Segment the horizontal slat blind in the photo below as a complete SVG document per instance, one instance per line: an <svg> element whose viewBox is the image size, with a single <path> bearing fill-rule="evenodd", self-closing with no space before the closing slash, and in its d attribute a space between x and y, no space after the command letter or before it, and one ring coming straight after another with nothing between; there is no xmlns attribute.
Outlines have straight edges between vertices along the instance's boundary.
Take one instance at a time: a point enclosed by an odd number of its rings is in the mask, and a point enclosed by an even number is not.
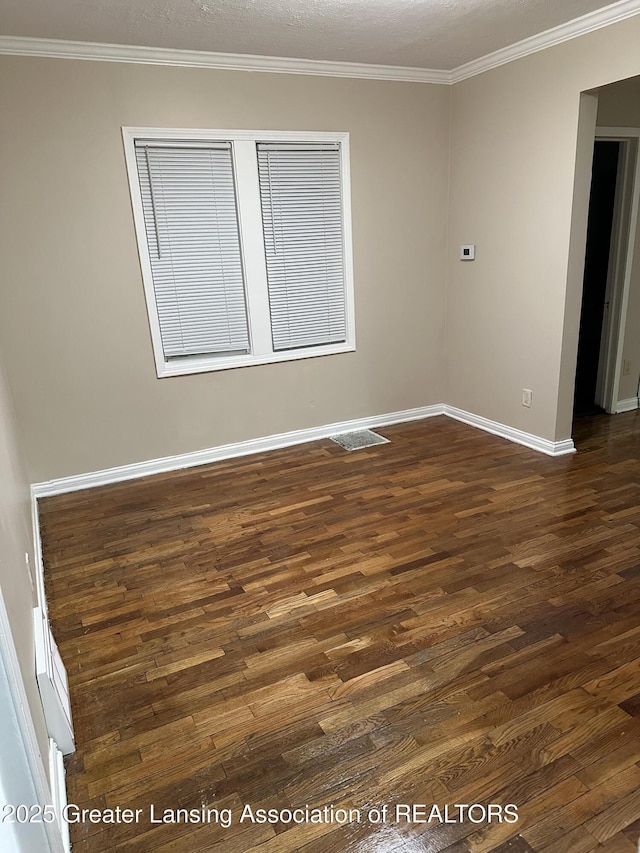
<svg viewBox="0 0 640 853"><path fill-rule="evenodd" d="M341 189L340 149L338 144L316 145L259 143L257 147L259 178L273 346L275 351L346 341L346 326Z"/></svg>
<svg viewBox="0 0 640 853"><path fill-rule="evenodd" d="M147 240L164 355L168 358L193 355L249 351L247 315L231 151L229 143L201 146L152 145L139 140L135 147Z"/></svg>

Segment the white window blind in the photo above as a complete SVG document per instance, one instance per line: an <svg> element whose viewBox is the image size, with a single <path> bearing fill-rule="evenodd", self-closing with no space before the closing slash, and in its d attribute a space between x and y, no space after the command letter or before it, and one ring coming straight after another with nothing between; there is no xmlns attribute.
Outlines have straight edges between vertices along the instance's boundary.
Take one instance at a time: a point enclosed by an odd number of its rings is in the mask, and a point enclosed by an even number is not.
<svg viewBox="0 0 640 853"><path fill-rule="evenodd" d="M294 144L257 142L259 180L273 349L278 351L346 341L346 318L340 152L339 144Z"/></svg>
<svg viewBox="0 0 640 853"><path fill-rule="evenodd" d="M136 140L135 147L144 221L163 350L166 359L186 356L249 351L249 336L231 147L230 143L176 144Z"/></svg>

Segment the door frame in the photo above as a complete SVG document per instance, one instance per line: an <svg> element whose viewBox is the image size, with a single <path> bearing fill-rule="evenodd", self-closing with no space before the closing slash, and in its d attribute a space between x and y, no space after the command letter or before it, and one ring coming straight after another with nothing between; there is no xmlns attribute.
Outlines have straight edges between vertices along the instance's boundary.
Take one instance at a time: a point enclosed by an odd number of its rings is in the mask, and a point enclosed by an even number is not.
<svg viewBox="0 0 640 853"><path fill-rule="evenodd" d="M52 787L48 778L33 721L29 709L29 704L3 596L0 588L0 667L2 671L2 680L7 689L2 691L2 699L8 706L3 709L3 716L13 716L18 730L18 736L14 743L14 755L5 754L5 749L0 754L0 773L11 781L12 786L31 786L35 794L35 805L56 805L52 793ZM48 853L65 853L69 850L66 831L61 813L57 812L54 822L43 821L41 825L24 826L16 825L14 837L7 840L12 851L34 850L33 831L39 828L41 832L37 847ZM51 752L52 740L49 744Z"/></svg>
<svg viewBox="0 0 640 853"><path fill-rule="evenodd" d="M31 485L31 507L35 562L35 581L37 604L33 611L36 675L49 734L64 755L72 753L75 747L70 695L67 674L50 627L44 580L44 570L37 498Z"/></svg>
<svg viewBox="0 0 640 853"><path fill-rule="evenodd" d="M616 141L621 143L619 163L616 184L612 230L599 361L595 402L611 414L617 413L620 378L630 285L640 202L640 127L596 127L595 141Z"/></svg>

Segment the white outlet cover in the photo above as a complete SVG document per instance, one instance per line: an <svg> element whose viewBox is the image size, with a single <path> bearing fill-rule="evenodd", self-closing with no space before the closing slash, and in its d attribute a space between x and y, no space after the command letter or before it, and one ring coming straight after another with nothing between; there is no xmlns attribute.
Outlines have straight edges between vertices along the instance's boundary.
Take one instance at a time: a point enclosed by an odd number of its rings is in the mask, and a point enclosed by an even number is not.
<svg viewBox="0 0 640 853"><path fill-rule="evenodd" d="M460 246L460 260L468 261L475 260L475 244L464 244Z"/></svg>

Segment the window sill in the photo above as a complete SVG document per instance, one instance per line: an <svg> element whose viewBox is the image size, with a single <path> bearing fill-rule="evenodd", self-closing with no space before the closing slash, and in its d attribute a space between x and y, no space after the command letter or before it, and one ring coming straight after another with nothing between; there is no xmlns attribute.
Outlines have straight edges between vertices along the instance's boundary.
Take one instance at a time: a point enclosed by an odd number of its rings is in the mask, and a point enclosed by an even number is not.
<svg viewBox="0 0 640 853"><path fill-rule="evenodd" d="M163 362L157 365L157 372L158 378L186 375L232 369L236 368L278 363L316 357L352 352L356 349L355 344L350 342L337 345L312 347L306 349L260 355L252 355L248 354L237 356L211 358L207 357L200 358L194 357L178 362Z"/></svg>

